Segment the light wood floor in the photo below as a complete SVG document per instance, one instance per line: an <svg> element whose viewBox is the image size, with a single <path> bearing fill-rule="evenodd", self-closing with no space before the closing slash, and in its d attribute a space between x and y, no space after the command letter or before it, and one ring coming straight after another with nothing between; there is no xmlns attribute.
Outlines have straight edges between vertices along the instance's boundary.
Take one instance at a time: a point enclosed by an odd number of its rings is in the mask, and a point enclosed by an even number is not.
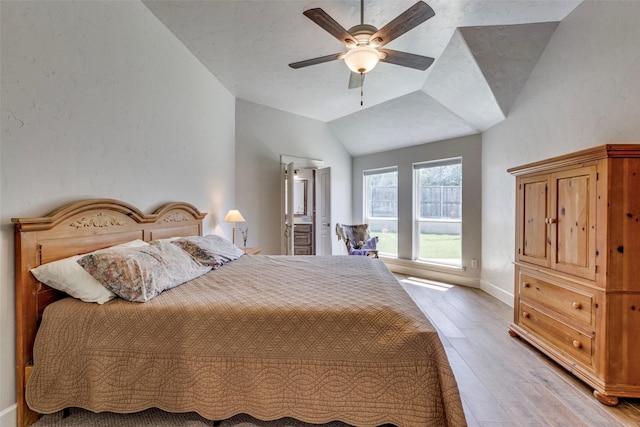
<svg viewBox="0 0 640 427"><path fill-rule="evenodd" d="M640 399L622 399L618 407L607 407L594 399L591 388L571 375L529 344L508 335L507 328L513 317L512 308L480 290L461 286L435 286L397 275L403 285L421 307L438 329L458 383L469 426L491 427L496 426L640 426Z"/></svg>

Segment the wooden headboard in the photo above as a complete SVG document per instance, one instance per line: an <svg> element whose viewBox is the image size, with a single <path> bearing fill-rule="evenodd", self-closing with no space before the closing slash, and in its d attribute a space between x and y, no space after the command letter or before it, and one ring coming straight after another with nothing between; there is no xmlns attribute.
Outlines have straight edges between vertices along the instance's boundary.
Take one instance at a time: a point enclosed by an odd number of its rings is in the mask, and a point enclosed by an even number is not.
<svg viewBox="0 0 640 427"><path fill-rule="evenodd" d="M188 203L166 203L151 214L145 214L129 204L114 199L91 199L68 204L43 217L11 219L15 229L16 336L18 426L29 425L37 420L38 415L27 407L24 398L26 384L32 368L33 344L43 311L45 306L67 295L38 282L30 272L32 268L56 260L93 251L137 239L147 241L176 236L202 235L202 219L207 215Z"/></svg>

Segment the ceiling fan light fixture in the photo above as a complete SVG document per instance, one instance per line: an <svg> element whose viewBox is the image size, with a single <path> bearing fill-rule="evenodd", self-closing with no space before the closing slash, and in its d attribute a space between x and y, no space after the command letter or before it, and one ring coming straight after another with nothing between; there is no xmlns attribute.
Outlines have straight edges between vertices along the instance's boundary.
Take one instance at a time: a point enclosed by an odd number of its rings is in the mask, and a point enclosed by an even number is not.
<svg viewBox="0 0 640 427"><path fill-rule="evenodd" d="M348 51L344 57L344 61L350 70L356 73L364 74L372 70L383 56L383 54L373 47L362 45Z"/></svg>

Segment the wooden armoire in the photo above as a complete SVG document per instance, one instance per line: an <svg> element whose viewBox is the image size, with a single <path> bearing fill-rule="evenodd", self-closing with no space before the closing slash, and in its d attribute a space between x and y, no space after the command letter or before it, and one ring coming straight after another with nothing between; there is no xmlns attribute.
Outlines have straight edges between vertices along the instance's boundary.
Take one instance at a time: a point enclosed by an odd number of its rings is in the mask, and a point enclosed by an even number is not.
<svg viewBox="0 0 640 427"><path fill-rule="evenodd" d="M640 144L612 144L597 147L509 169L510 173L516 176L516 229L514 321L508 332L529 342L593 388L595 397L604 404L616 405L619 397L640 397Z"/></svg>

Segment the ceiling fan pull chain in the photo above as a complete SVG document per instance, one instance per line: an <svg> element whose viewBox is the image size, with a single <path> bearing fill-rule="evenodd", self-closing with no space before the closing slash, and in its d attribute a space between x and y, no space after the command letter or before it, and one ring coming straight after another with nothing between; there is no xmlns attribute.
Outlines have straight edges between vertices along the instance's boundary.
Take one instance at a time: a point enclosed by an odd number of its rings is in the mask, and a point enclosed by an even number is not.
<svg viewBox="0 0 640 427"><path fill-rule="evenodd" d="M361 78L361 83L360 87L361 89L360 93L361 97L361 106L363 106L363 93L364 77L364 73L361 72L360 74Z"/></svg>

